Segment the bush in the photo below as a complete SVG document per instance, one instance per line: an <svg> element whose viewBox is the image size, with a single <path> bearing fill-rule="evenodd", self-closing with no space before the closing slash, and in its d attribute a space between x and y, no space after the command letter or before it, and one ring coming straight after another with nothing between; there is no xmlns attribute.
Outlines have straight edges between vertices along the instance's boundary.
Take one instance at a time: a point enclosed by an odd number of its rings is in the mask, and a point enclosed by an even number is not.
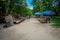
<svg viewBox="0 0 60 40"><path fill-rule="evenodd" d="M60 18L58 17L52 17L51 20L54 24L51 25L56 28L60 28Z"/></svg>

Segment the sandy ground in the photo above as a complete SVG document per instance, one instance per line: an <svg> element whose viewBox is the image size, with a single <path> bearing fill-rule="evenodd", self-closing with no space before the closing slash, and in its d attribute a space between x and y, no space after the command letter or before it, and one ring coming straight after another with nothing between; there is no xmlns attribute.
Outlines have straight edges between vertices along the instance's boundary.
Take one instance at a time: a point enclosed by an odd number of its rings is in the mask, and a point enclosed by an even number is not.
<svg viewBox="0 0 60 40"><path fill-rule="evenodd" d="M60 40L60 39L55 36L57 35L52 35L54 34L50 31L52 31L50 25L48 24L42 24L37 21L37 19L33 18L29 19L28 19L23 22L19 24L17 24L11 27L0 30L0 40Z"/></svg>

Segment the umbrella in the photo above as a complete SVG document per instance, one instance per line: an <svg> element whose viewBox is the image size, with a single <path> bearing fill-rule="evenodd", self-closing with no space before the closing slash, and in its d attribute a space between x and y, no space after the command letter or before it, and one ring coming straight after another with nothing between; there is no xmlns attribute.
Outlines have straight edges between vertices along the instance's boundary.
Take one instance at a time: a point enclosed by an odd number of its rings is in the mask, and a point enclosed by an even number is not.
<svg viewBox="0 0 60 40"><path fill-rule="evenodd" d="M55 14L55 12L51 10L47 10L42 13L45 15L51 15Z"/></svg>
<svg viewBox="0 0 60 40"><path fill-rule="evenodd" d="M43 15L43 13L41 12L36 12L35 15Z"/></svg>

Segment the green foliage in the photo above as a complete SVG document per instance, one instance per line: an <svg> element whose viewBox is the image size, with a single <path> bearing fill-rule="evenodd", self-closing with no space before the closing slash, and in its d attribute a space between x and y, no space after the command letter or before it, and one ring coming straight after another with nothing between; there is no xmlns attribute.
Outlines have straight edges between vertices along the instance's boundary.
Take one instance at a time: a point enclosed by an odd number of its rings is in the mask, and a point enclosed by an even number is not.
<svg viewBox="0 0 60 40"><path fill-rule="evenodd" d="M5 9L6 7L5 11L6 9L6 13L10 14L15 13L22 15L22 16L34 14L31 12L33 11L28 8L27 7L26 0L6 0L6 2Z"/></svg>
<svg viewBox="0 0 60 40"><path fill-rule="evenodd" d="M33 11L30 9L28 8L25 10L27 15L33 15Z"/></svg>
<svg viewBox="0 0 60 40"><path fill-rule="evenodd" d="M53 17L52 19L51 17L51 21L55 23L60 23L60 18L56 17Z"/></svg>
<svg viewBox="0 0 60 40"><path fill-rule="evenodd" d="M34 8L33 10L34 12L38 12L38 11L51 10L55 11L56 13L58 13L58 16L60 14L60 9L59 9L60 8L60 1L59 0L33 0ZM55 4L55 2L58 4ZM54 4L55 4L55 5ZM53 5L54 5L54 6Z"/></svg>
<svg viewBox="0 0 60 40"><path fill-rule="evenodd" d="M36 12L41 11L43 11L49 9L54 11L59 14L57 15L60 15L60 8L59 10L60 6L60 0L33 0L34 7L32 12L32 10L31 10L28 8L27 7L26 0L4 0L3 3L1 1L3 0L0 0L0 5L1 3L3 7L5 10L3 11L9 14L10 13L14 13L14 12L18 14L19 13L22 15L29 15L33 14L33 11ZM54 5L52 3L54 2L58 2L59 3L55 6L51 6ZM1 10L3 10L2 8Z"/></svg>
<svg viewBox="0 0 60 40"><path fill-rule="evenodd" d="M52 19L51 17L51 20L54 24L51 25L56 28L60 28L60 18L57 17L53 17Z"/></svg>
<svg viewBox="0 0 60 40"><path fill-rule="evenodd" d="M44 9L44 7L41 1L37 0L32 1L34 2L34 7L33 11L36 12L45 10Z"/></svg>
<svg viewBox="0 0 60 40"><path fill-rule="evenodd" d="M5 13L5 8L6 2L1 0L0 1L0 13Z"/></svg>

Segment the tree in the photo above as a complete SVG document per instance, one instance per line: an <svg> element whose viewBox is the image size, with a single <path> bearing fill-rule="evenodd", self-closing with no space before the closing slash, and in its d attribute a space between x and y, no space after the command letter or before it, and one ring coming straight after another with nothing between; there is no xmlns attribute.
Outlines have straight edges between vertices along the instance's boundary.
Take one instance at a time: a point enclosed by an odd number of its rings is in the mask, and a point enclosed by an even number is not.
<svg viewBox="0 0 60 40"><path fill-rule="evenodd" d="M3 10L5 14L6 13L7 14L17 13L17 14L20 14L21 16L25 16L25 15L31 15L31 14L34 14L32 13L32 10L30 10L29 8L27 8L27 3L26 3L26 0L4 0L3 3L1 2L1 0L0 0L0 3L2 5L3 9L0 10ZM2 4L1 3L2 3ZM4 10L3 9L4 9Z"/></svg>
<svg viewBox="0 0 60 40"><path fill-rule="evenodd" d="M26 2L25 4L26 0L6 0L6 13L10 14L9 13L11 14L11 13L15 12L16 13L21 13L21 15L24 11L23 7L24 9L26 5L25 6Z"/></svg>
<svg viewBox="0 0 60 40"><path fill-rule="evenodd" d="M2 0L0 0L0 13L5 13L5 8L6 2Z"/></svg>
<svg viewBox="0 0 60 40"><path fill-rule="evenodd" d="M42 11L47 10L51 10L55 11L59 16L60 12L60 8L59 10L60 6L60 0L35 0L33 1L34 7L34 12Z"/></svg>
<svg viewBox="0 0 60 40"><path fill-rule="evenodd" d="M46 8L47 7L46 4L45 5L43 0L34 0L33 2L34 6L34 10L33 8L34 12L44 11Z"/></svg>
<svg viewBox="0 0 60 40"><path fill-rule="evenodd" d="M14 10L15 12L20 14L22 16L31 15L29 14L33 12L28 8L27 9L27 5L26 0L18 0L20 1L16 1L16 6L15 4ZM30 11L31 11L31 12L30 13ZM28 14L28 12L29 12L29 13Z"/></svg>
<svg viewBox="0 0 60 40"><path fill-rule="evenodd" d="M31 9L27 8L26 8L25 12L27 17L27 15L33 15L33 11Z"/></svg>

